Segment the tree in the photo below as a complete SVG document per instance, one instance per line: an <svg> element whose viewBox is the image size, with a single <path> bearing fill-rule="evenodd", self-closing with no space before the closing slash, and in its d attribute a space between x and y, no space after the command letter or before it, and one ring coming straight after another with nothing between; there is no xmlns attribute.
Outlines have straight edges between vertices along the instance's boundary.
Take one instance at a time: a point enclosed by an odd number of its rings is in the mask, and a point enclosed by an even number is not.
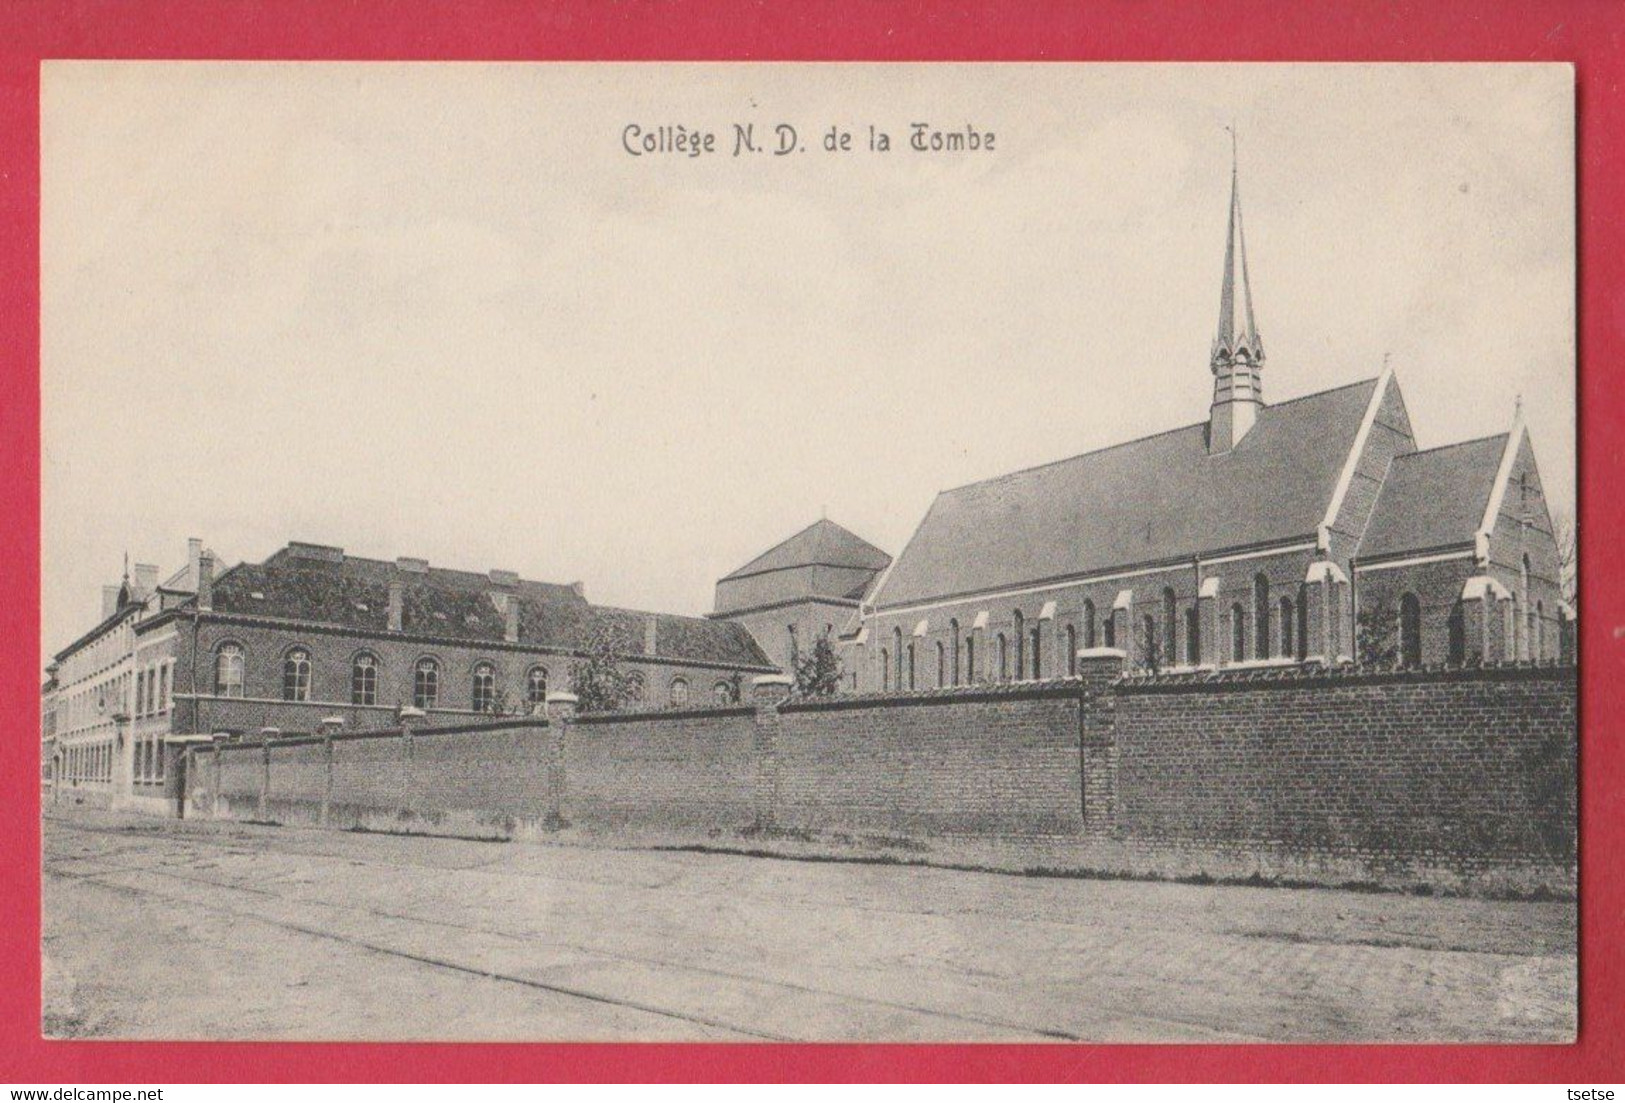
<svg viewBox="0 0 1625 1103"><path fill-rule="evenodd" d="M1357 661L1361 666L1390 667L1396 664L1398 657L1397 634L1397 617L1390 606L1380 603L1375 605L1362 607L1356 621L1356 639Z"/></svg>
<svg viewBox="0 0 1625 1103"><path fill-rule="evenodd" d="M570 671L571 692L578 698L578 708L583 712L601 712L619 710L630 696L632 675L622 669L621 662L629 650L626 635L616 624L606 618L596 618L588 635L585 658L572 664Z"/></svg>
<svg viewBox="0 0 1625 1103"><path fill-rule="evenodd" d="M841 675L841 665L827 630L818 637L809 652L794 659L795 694L803 697L830 696L838 691Z"/></svg>
<svg viewBox="0 0 1625 1103"><path fill-rule="evenodd" d="M1578 609L1577 555L1578 551L1577 527L1573 516L1566 511L1559 511L1555 518L1556 538L1559 554L1559 585L1562 598L1573 611Z"/></svg>

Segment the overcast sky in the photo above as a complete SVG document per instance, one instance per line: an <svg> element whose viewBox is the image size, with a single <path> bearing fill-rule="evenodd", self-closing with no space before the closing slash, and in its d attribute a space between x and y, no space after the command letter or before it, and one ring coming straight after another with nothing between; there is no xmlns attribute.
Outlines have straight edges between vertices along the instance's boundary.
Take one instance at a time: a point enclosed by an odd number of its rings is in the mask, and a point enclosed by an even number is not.
<svg viewBox="0 0 1625 1103"><path fill-rule="evenodd" d="M1206 418L1230 172L1229 122L1239 129L1243 204L1267 398L1279 400L1374 376L1391 356L1423 448L1505 430L1520 391L1550 496L1565 506L1574 499L1572 78L1559 66L701 66L47 63L43 79L43 646L54 651L93 624L124 555L176 569L193 534L233 561L262 559L291 538L551 581L584 580L590 600L690 614L709 610L714 580L822 513L896 554L938 490ZM716 131L716 154L628 157L620 141L628 123ZM995 151L933 156L903 149L911 121L995 132ZM808 153L732 157L733 123L794 124ZM830 125L852 131L852 153L821 152ZM892 135L892 153L867 152L870 124Z"/></svg>

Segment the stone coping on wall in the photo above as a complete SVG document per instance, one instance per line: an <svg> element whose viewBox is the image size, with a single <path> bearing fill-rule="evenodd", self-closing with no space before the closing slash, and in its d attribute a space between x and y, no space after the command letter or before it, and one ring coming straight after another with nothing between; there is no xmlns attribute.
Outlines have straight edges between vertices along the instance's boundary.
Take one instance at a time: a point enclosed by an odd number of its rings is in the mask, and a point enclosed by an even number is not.
<svg viewBox="0 0 1625 1103"><path fill-rule="evenodd" d="M407 732L400 727L364 730L338 730L329 735L313 732L289 732L267 737L255 731L224 741L223 745L229 748L261 747L265 746L280 747L319 743L329 739L336 742L375 739L401 738ZM548 720L539 716L511 716L472 722L414 728L411 733L415 738L474 733L522 727L540 728L548 726ZM212 742L195 743L195 750L209 752L215 748Z"/></svg>
<svg viewBox="0 0 1625 1103"><path fill-rule="evenodd" d="M826 697L791 697L778 707L781 712L828 711L832 710L899 706L967 703L1018 698L1079 697L1089 692L1090 686L1081 675L1063 678L989 683L903 691L891 691L861 694L837 694Z"/></svg>
<svg viewBox="0 0 1625 1103"><path fill-rule="evenodd" d="M714 705L703 707L668 708L650 708L575 714L575 723L589 726L594 725L651 721L702 719L728 717L749 717L756 711L752 705Z"/></svg>
<svg viewBox="0 0 1625 1103"><path fill-rule="evenodd" d="M1125 693L1292 688L1334 685L1344 685L1574 679L1578 668L1553 660L1523 660L1459 666L1433 664L1410 668L1392 667L1367 667L1346 663L1330 667L1315 663L1263 668L1167 673L1126 672L1112 683L1113 692Z"/></svg>

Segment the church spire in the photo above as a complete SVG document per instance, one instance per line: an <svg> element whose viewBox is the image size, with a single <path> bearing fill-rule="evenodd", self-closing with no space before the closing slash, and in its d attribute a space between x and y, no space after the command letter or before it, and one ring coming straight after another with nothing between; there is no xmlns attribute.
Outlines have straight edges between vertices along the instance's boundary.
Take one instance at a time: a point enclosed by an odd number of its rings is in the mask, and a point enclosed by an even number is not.
<svg viewBox="0 0 1625 1103"><path fill-rule="evenodd" d="M1263 404L1260 373L1265 356L1253 313L1239 190L1239 174L1235 132L1232 128L1232 181L1218 324L1210 356L1210 369L1215 378L1213 403L1210 415L1210 452L1226 452L1246 435Z"/></svg>

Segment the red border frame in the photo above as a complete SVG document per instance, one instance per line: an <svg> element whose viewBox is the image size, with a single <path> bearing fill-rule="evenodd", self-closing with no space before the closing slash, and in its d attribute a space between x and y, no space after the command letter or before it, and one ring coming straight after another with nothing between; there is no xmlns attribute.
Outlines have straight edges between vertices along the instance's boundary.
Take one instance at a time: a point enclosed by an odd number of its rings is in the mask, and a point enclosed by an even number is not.
<svg viewBox="0 0 1625 1103"><path fill-rule="evenodd" d="M1528 0L1515 4L1406 0L1273 3L1268 0L1099 0L1086 6L1045 0L887 3L603 0L351 0L6 0L0 13L0 319L0 511L0 630L7 661L0 668L8 725L0 779L0 877L15 889L0 898L0 968L15 981L0 988L0 1080L14 1083L165 1082L688 1080L1552 1081L1573 1083L1625 1081L1619 940L1625 901L1612 859L1625 843L1624 757L1607 721L1625 714L1625 679L1610 677L1625 647L1621 606L1620 498L1604 491L1625 476L1625 449L1607 431L1625 425L1625 395L1612 386L1625 345L1625 96L1625 9L1609 0ZM1559 60L1576 64L1579 109L1581 507L1583 559L1581 1037L1573 1046L1260 1046L452 1045L45 1042L39 1039L38 798L34 754L38 684L39 474L38 62L45 58L162 58L443 60Z"/></svg>

